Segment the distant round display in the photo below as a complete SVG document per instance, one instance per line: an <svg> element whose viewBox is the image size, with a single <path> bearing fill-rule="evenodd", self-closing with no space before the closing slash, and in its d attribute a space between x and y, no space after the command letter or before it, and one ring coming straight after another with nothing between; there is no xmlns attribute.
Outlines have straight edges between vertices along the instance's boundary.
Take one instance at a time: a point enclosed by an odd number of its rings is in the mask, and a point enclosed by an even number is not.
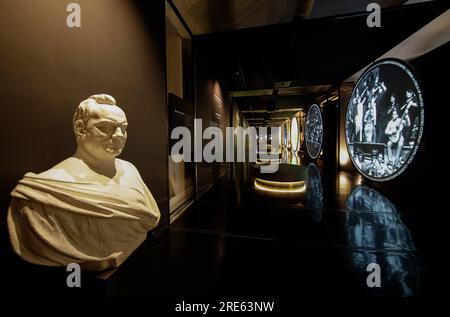
<svg viewBox="0 0 450 317"><path fill-rule="evenodd" d="M314 103L309 109L306 118L305 136L306 148L309 155L313 160L318 157L320 153L322 145L323 135L323 124L321 112L320 108Z"/></svg>
<svg viewBox="0 0 450 317"><path fill-rule="evenodd" d="M294 117L292 118L291 127L291 139L292 151L295 152L298 150L299 136L298 125L298 121L296 117Z"/></svg>
<svg viewBox="0 0 450 317"><path fill-rule="evenodd" d="M418 149L423 134L424 118L424 106L422 94L416 75L412 68L403 61L392 59L383 59L370 66L360 78L353 89L347 109L345 124L346 142L348 151L354 165L363 176L375 181L385 181L393 179L402 173L412 161Z"/></svg>

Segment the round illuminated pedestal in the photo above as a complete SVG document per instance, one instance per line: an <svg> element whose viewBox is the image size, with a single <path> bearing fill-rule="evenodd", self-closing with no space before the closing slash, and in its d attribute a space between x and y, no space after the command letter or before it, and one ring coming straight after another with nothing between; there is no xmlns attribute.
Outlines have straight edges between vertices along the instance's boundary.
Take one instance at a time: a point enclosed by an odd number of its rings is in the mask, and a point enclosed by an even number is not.
<svg viewBox="0 0 450 317"><path fill-rule="evenodd" d="M306 167L288 164L280 164L277 172L273 173L257 173L254 184L255 188L258 192L289 195L294 194L300 194L306 192Z"/></svg>

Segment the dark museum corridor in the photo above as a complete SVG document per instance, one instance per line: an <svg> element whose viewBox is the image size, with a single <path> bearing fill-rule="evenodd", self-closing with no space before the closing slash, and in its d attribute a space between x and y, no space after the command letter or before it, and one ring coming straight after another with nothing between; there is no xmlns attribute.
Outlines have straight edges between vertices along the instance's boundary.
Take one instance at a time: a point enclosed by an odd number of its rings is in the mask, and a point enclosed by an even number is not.
<svg viewBox="0 0 450 317"><path fill-rule="evenodd" d="M447 301L448 197L449 84L450 28L449 1L431 0L127 0L77 0L76 4L58 0L0 0L0 98L2 106L0 173L0 290L5 298L38 298L43 306L57 298L129 305L123 298L139 297L147 312L176 312L226 302L246 310L256 302L275 303L276 310L301 312L302 305L319 301L317 308L334 308L330 300L339 299L346 313L366 313L353 307L368 300L375 307L376 300L419 303L430 300Z"/></svg>

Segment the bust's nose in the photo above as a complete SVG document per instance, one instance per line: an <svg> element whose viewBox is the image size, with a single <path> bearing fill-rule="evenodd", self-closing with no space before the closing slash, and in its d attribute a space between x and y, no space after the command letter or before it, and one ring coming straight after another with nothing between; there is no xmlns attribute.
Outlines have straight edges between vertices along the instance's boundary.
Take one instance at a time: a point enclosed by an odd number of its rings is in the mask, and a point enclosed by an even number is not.
<svg viewBox="0 0 450 317"><path fill-rule="evenodd" d="M123 139L125 137L123 132L121 128L119 127L118 126L112 136L113 139L117 139L118 138Z"/></svg>

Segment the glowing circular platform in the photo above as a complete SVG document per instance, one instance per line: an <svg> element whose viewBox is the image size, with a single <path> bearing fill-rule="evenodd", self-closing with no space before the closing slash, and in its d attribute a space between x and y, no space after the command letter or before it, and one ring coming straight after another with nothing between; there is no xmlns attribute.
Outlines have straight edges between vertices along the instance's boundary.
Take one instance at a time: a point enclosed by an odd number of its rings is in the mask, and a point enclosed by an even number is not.
<svg viewBox="0 0 450 317"><path fill-rule="evenodd" d="M258 172L255 178L254 185L255 189L260 192L279 194L295 194L304 193L306 190L306 169L304 166L300 166L287 164L280 164L277 172L273 173L264 173Z"/></svg>

